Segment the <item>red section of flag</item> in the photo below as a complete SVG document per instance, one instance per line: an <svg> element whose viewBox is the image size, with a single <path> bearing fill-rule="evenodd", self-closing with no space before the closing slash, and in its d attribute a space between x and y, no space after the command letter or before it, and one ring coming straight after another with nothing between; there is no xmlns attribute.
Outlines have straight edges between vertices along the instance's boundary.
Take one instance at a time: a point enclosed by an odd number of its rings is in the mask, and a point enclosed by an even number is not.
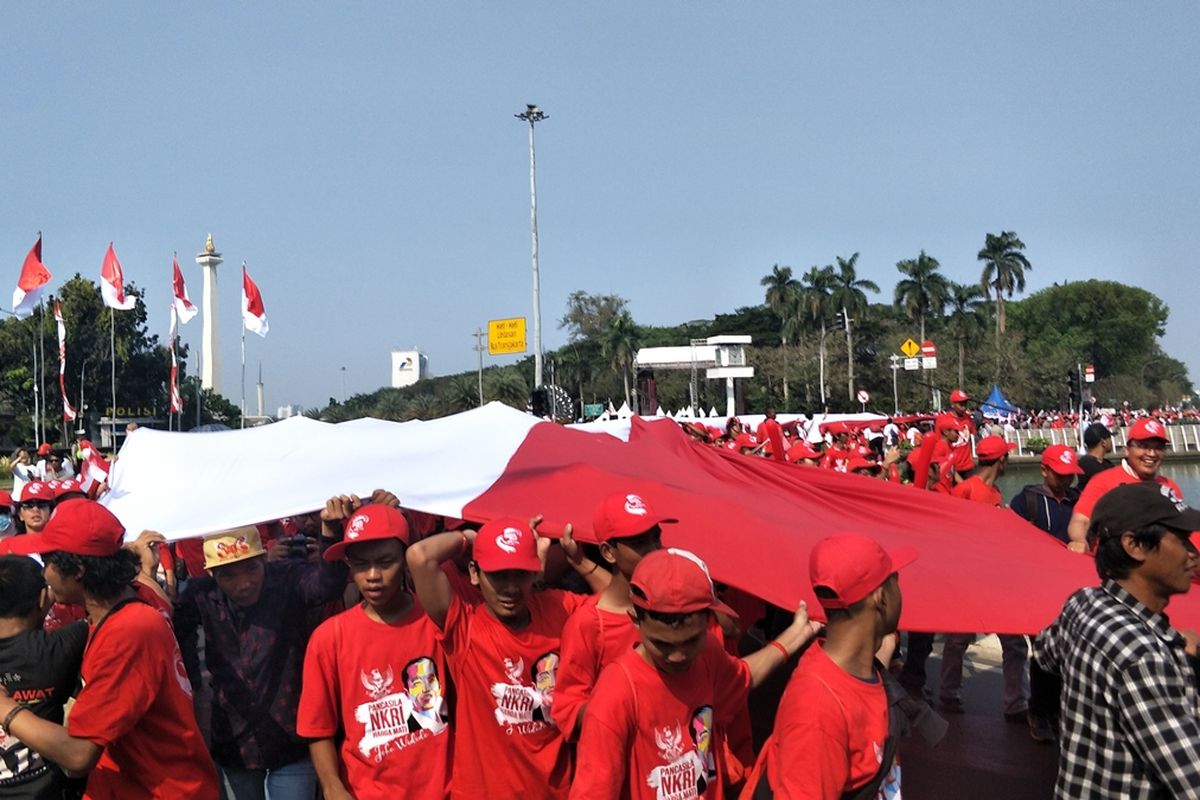
<svg viewBox="0 0 1200 800"><path fill-rule="evenodd" d="M29 252L24 262L17 286L26 293L48 284L52 276L42 261L42 239L40 235Z"/></svg>
<svg viewBox="0 0 1200 800"><path fill-rule="evenodd" d="M185 324L193 318L198 310L188 297L185 282L177 258L173 256L173 306L178 316L180 323Z"/></svg>
<svg viewBox="0 0 1200 800"><path fill-rule="evenodd" d="M122 267L117 257L112 243L110 242L103 261L101 272L101 293L105 305L116 310L131 311L135 306L137 300L133 297L127 297L123 288L124 280Z"/></svg>
<svg viewBox="0 0 1200 800"><path fill-rule="evenodd" d="M244 327L260 336L265 337L269 329L262 297L258 287L248 274L245 263L243 263L243 280L242 311Z"/></svg>

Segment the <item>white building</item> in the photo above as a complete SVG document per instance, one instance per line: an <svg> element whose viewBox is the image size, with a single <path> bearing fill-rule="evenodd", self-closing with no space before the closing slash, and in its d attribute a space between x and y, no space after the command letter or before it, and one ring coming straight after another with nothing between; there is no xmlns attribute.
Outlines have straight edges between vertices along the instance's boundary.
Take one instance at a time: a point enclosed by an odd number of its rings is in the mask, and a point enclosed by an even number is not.
<svg viewBox="0 0 1200 800"><path fill-rule="evenodd" d="M276 418L281 420L295 416L299 416L303 414L304 409L301 406L289 404L290 405L281 406L277 408L277 413Z"/></svg>
<svg viewBox="0 0 1200 800"><path fill-rule="evenodd" d="M428 358L419 351L415 350L396 350L391 353L391 388L400 388L413 385L428 376Z"/></svg>

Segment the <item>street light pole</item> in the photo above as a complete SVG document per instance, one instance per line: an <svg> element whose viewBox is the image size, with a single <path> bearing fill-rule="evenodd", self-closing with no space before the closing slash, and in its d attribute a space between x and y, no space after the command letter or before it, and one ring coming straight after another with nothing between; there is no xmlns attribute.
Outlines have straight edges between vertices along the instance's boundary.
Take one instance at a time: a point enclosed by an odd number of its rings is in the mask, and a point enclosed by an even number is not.
<svg viewBox="0 0 1200 800"><path fill-rule="evenodd" d="M486 347L483 343L483 339L487 336L480 327L473 335L476 340L474 348L478 355L478 384L479 404L481 408L484 404L483 385L482 373L483 369L483 353Z"/></svg>
<svg viewBox="0 0 1200 800"><path fill-rule="evenodd" d="M341 374L342 404L344 405L347 399L346 394L346 369L345 365L340 367Z"/></svg>
<svg viewBox="0 0 1200 800"><path fill-rule="evenodd" d="M531 212L532 282L535 371L535 389L543 384L543 358L541 332L540 294L540 283L538 259L538 242L536 184L536 163L534 133L535 124L549 118L536 105L528 104L525 112L513 116L529 123L529 130Z"/></svg>

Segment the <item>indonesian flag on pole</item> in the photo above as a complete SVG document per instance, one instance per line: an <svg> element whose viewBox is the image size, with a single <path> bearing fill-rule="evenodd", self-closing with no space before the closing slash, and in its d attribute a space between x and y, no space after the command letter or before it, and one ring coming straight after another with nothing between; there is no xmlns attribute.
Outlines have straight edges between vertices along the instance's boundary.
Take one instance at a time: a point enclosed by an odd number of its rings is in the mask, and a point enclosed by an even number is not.
<svg viewBox="0 0 1200 800"><path fill-rule="evenodd" d="M169 387L169 413L173 414L182 412L183 406L178 386L178 370L176 352L177 318L177 312L178 297L172 306L170 316L169 342L170 360ZM178 275L178 266L176 262L176 275Z"/></svg>
<svg viewBox="0 0 1200 800"><path fill-rule="evenodd" d="M176 256L173 256L173 307L178 317L180 324L187 324L197 313L199 309L189 300L183 276Z"/></svg>
<svg viewBox="0 0 1200 800"><path fill-rule="evenodd" d="M1064 545L1010 511L860 476L748 457L692 442L675 421L634 418L626 425L628 439L544 422L498 403L453 416L404 424L364 418L336 425L299 417L262 427L207 436L144 430L126 440L105 503L130 532L153 528L174 540L323 508L333 473L345 480L339 491L366 496L374 486L388 486L411 510L481 522L509 515L525 518L542 513L541 533L557 538L568 521L578 541L594 543L593 512L606 496L626 494L628 514L651 511L680 521L662 526L664 545L692 550L709 564L713 578L790 610L805 600L813 617L824 617L808 580L809 553L825 536L854 530L889 548L914 547L919 557L901 571L904 594L902 629L959 632L1035 633L1054 619L1070 593L1097 583L1093 559L1069 552ZM1171 623L1183 629L1200 625L1200 590L1171 599ZM286 474L289 479L264 485L262 474ZM297 453L325 453L322 459L296 458Z"/></svg>
<svg viewBox="0 0 1200 800"><path fill-rule="evenodd" d="M123 272L112 245L110 241L102 266L100 287L104 305L113 309L125 311L134 309L136 302L136 298L125 294Z"/></svg>
<svg viewBox="0 0 1200 800"><path fill-rule="evenodd" d="M96 497L100 490L108 481L110 469L110 465L96 449L90 441L84 439L80 444L81 461L79 475L81 487L89 497Z"/></svg>
<svg viewBox="0 0 1200 800"><path fill-rule="evenodd" d="M63 422L75 421L77 415L76 411L69 402L65 385L66 343L66 329L59 302L56 298L54 305L54 313L57 329L59 349L60 371L59 380L63 406Z"/></svg>
<svg viewBox="0 0 1200 800"><path fill-rule="evenodd" d="M242 315L244 327L263 338L267 335L269 327L262 298L257 286L247 273L245 261L243 263Z"/></svg>
<svg viewBox="0 0 1200 800"><path fill-rule="evenodd" d="M37 241L27 255L13 296L13 313L19 318L26 318L30 317L41 298L41 290L53 277L42 261L42 238L40 232Z"/></svg>

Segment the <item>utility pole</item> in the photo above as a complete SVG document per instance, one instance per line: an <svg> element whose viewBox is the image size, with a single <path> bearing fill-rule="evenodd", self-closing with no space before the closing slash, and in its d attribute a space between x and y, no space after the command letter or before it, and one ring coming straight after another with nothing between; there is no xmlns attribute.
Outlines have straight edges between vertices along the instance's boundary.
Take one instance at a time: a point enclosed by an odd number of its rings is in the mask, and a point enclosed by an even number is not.
<svg viewBox="0 0 1200 800"><path fill-rule="evenodd" d="M894 354L890 355L891 368L893 375L893 382L894 416L899 416L898 399L898 371L900 367L901 356Z"/></svg>
<svg viewBox="0 0 1200 800"><path fill-rule="evenodd" d="M482 374L483 366L483 353L487 346L483 342L487 334L482 329L478 329L473 335L476 341L473 349L478 353L478 391L480 408L484 403Z"/></svg>
<svg viewBox="0 0 1200 800"><path fill-rule="evenodd" d="M538 257L538 241L536 183L536 163L534 133L535 124L549 118L536 105L527 104L526 111L513 116L529 123L529 129L531 214L532 280L535 371L535 389L543 384L543 357L541 331L540 296L540 283Z"/></svg>

